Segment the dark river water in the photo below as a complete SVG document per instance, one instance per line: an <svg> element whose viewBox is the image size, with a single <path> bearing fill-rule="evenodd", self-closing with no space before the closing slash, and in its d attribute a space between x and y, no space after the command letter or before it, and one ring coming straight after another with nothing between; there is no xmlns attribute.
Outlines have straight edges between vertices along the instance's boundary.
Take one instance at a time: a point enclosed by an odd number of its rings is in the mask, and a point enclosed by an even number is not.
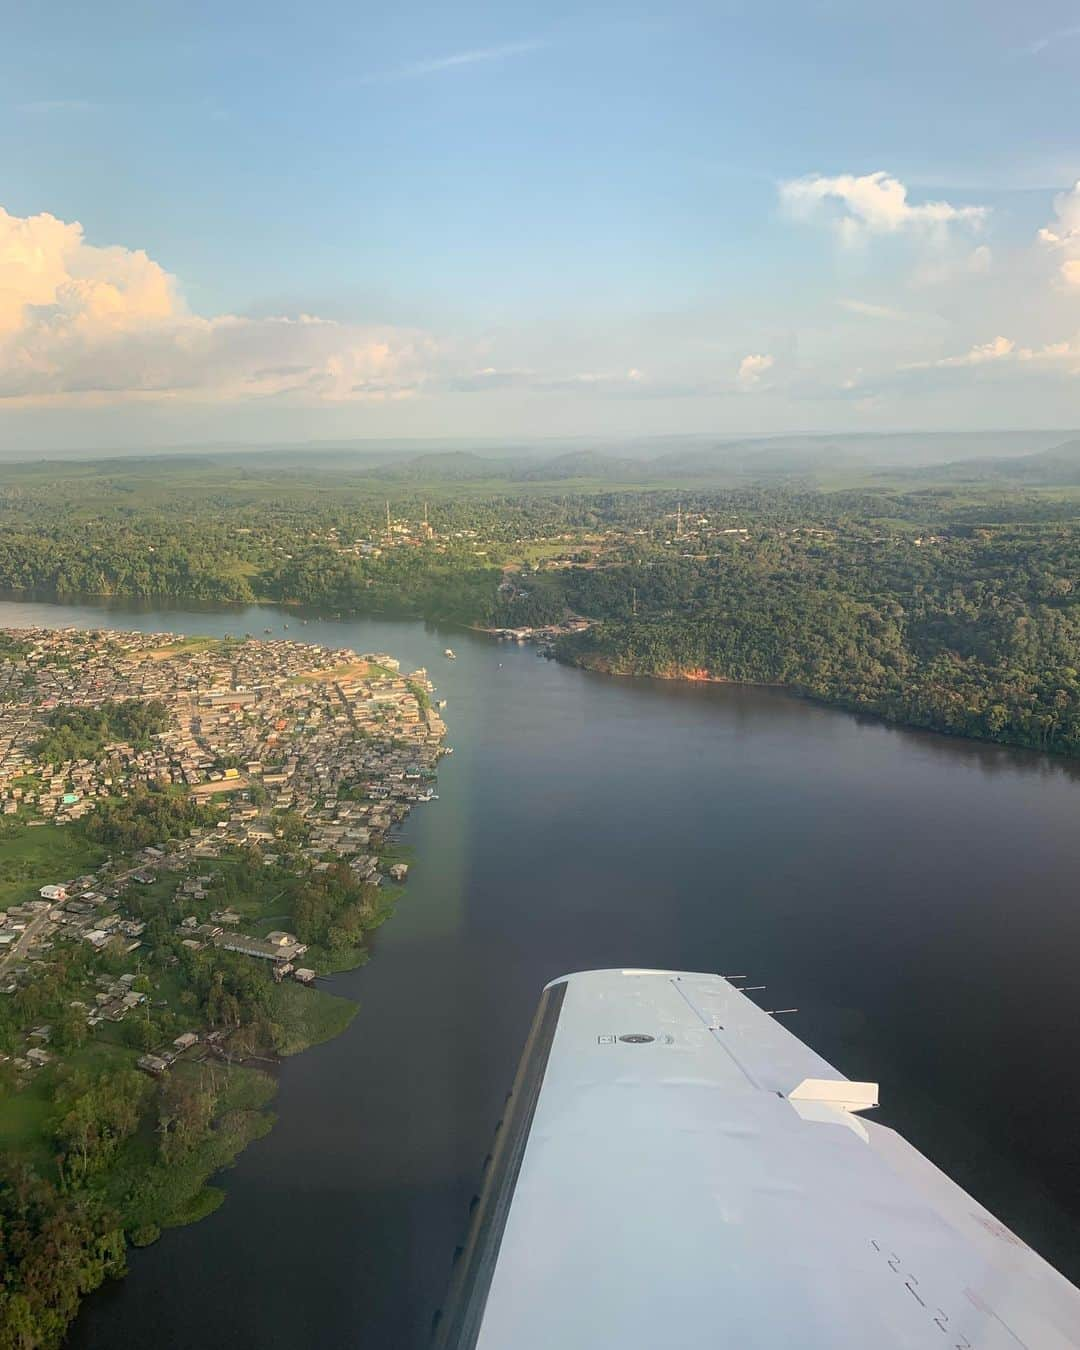
<svg viewBox="0 0 1080 1350"><path fill-rule="evenodd" d="M333 978L329 987L358 999L361 1011L345 1035L282 1065L275 1128L222 1177L228 1199L212 1217L131 1255L131 1275L87 1301L70 1342L81 1350L343 1347L414 1350L422 1348L541 986L571 969L634 965L746 974L767 987L764 1006L800 1009L788 1025L851 1077L881 1081L882 1116L1074 1278L1080 1275L1080 1023L1076 1002L1080 933L1080 772L1030 754L887 728L764 690L604 679L538 659L532 650L403 622L310 620L263 609L226 613L0 604L0 625L48 623L233 634L290 624L290 635L361 650L386 649L411 665L426 664L443 697L454 755L441 765L438 801L415 810L405 834L415 851L408 887L367 968Z"/></svg>

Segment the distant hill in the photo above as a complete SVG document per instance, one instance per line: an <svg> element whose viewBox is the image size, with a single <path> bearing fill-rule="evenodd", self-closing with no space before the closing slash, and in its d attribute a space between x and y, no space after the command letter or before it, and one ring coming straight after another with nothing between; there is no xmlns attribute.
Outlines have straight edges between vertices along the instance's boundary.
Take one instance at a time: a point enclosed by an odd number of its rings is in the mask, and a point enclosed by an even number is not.
<svg viewBox="0 0 1080 1350"><path fill-rule="evenodd" d="M430 440L324 442L245 449L227 445L105 457L58 456L49 463L68 465L73 472L135 475L236 472L242 475L327 473L389 484L531 484L584 482L617 486L725 487L785 483L808 485L880 478L941 482L997 481L1041 485L1080 484L1080 435L1072 431L1006 431L994 432L927 432L719 437L696 435L588 439L440 441ZM15 460L4 472L39 474L43 460L35 455L33 464Z"/></svg>
<svg viewBox="0 0 1080 1350"><path fill-rule="evenodd" d="M503 452L448 450L385 457L371 472L373 477L396 482L461 482L499 479L508 482L535 483L579 480L628 485L684 483L697 486L727 486L763 482L811 482L824 476L881 472L922 473L926 465L962 475L965 467L1008 466L1030 459L1032 454L1056 452L1062 432L1006 432L992 433L918 433L859 435L808 435L734 439L674 437L577 447L538 445L530 451L518 445ZM342 456L336 464L343 469L347 462Z"/></svg>
<svg viewBox="0 0 1080 1350"><path fill-rule="evenodd" d="M1004 484L1031 486L1080 486L1080 437L1033 454L1007 458L981 458L929 467L918 471L919 480L954 483L963 482L1000 482Z"/></svg>
<svg viewBox="0 0 1080 1350"><path fill-rule="evenodd" d="M653 461L636 461L614 456L595 450L586 449L567 453L514 466L514 471L510 476L519 481L559 481L573 479L598 479L602 481L638 481L648 477Z"/></svg>
<svg viewBox="0 0 1080 1350"><path fill-rule="evenodd" d="M370 470L370 477L397 482L464 482L507 477L516 465L503 459L486 458L469 451L451 451L442 453L433 452L387 461ZM346 469L347 463L341 462L338 467Z"/></svg>

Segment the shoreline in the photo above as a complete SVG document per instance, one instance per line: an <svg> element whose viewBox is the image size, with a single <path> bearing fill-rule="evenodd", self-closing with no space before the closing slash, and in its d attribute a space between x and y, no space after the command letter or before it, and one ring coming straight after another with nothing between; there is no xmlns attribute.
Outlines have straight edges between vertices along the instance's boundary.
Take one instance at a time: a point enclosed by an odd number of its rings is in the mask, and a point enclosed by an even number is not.
<svg viewBox="0 0 1080 1350"><path fill-rule="evenodd" d="M903 731L923 733L956 741L1014 751L1020 751L1053 763L1080 765L1080 755L1050 746L1037 747L1014 740L1001 740L891 716L875 708L837 699L831 699L795 685L779 682L737 680L705 673L662 673L633 670L614 670L561 656L557 651L548 657L563 665L613 679L655 680L678 684L704 684L776 691L794 699L811 703L821 708L844 713L857 718L863 717L877 724Z"/></svg>
<svg viewBox="0 0 1080 1350"><path fill-rule="evenodd" d="M613 670L562 656L551 641L539 639L549 647L544 655L565 665L616 678L656 679L674 682L740 685L749 688L775 689L826 708L868 718L887 726L929 733L951 739L1024 751L1059 762L1080 762L1080 754L1052 746L1036 746L1017 739L1000 739L907 719L865 705L826 697L794 685L781 682L735 680L707 673L665 673ZM73 592L69 595L53 591L7 588L0 592L0 599L17 603L44 603L78 607L85 602L125 602L134 604L206 607L210 613L253 606L319 610L317 602L263 598L215 600L179 595L133 595L129 593L101 593ZM496 640L511 640L523 645L536 645L532 635L516 639L508 636L513 630L455 619L426 615L403 609L334 610L328 616L317 616L325 621L381 619L421 622L443 629L478 633ZM588 629L605 621L591 618L585 622Z"/></svg>
<svg viewBox="0 0 1080 1350"><path fill-rule="evenodd" d="M658 679L672 682L740 685L749 688L775 689L825 708L869 718L884 725L946 737L951 740L1021 750L1059 762L1080 762L1080 754L1052 746L1031 745L1017 739L999 739L894 716L885 711L841 699L832 699L788 683L735 680L707 673L665 673L613 670L560 655L555 644L540 638L549 648L544 655L565 665L616 678ZM319 610L317 602L260 598L229 600L212 600L168 594L152 596L112 593L71 592L70 596L56 592L9 588L0 592L0 600L8 599L15 603L31 603L36 599L44 603L78 607L81 603L117 601L152 606L158 603L180 607L184 605L205 606L211 612L252 606ZM333 610L323 621L382 619L421 622L443 629L478 633L493 639L517 641L520 645L536 645L532 635L516 639L506 636L515 630L396 609ZM602 624L604 620L592 619L585 621L588 628Z"/></svg>

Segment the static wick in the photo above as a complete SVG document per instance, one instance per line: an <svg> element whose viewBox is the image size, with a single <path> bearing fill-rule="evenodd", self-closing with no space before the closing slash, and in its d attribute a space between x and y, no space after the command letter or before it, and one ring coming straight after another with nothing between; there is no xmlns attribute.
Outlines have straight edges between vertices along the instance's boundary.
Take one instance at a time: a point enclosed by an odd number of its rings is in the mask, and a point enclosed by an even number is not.
<svg viewBox="0 0 1080 1350"><path fill-rule="evenodd" d="M763 991L768 987L764 985L760 985L758 986L744 986L741 992Z"/></svg>
<svg viewBox="0 0 1080 1350"><path fill-rule="evenodd" d="M767 1015L773 1016L798 1013L799 1009L795 1008L786 1008L788 1009L766 1010Z"/></svg>
<svg viewBox="0 0 1080 1350"><path fill-rule="evenodd" d="M731 981L738 980L744 980L749 977L745 975L723 975L721 978Z"/></svg>

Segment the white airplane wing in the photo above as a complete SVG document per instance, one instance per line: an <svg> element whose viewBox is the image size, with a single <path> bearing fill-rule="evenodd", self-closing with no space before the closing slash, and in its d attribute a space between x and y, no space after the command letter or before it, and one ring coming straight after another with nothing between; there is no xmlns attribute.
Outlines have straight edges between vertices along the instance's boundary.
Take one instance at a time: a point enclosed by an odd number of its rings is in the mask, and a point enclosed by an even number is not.
<svg viewBox="0 0 1080 1350"><path fill-rule="evenodd" d="M720 975L616 969L571 975L547 986L529 1037L435 1340L440 1350L795 1350L1058 1350L1080 1346L1080 1291L894 1132L858 1114L877 1104L877 1085L852 1083Z"/></svg>

